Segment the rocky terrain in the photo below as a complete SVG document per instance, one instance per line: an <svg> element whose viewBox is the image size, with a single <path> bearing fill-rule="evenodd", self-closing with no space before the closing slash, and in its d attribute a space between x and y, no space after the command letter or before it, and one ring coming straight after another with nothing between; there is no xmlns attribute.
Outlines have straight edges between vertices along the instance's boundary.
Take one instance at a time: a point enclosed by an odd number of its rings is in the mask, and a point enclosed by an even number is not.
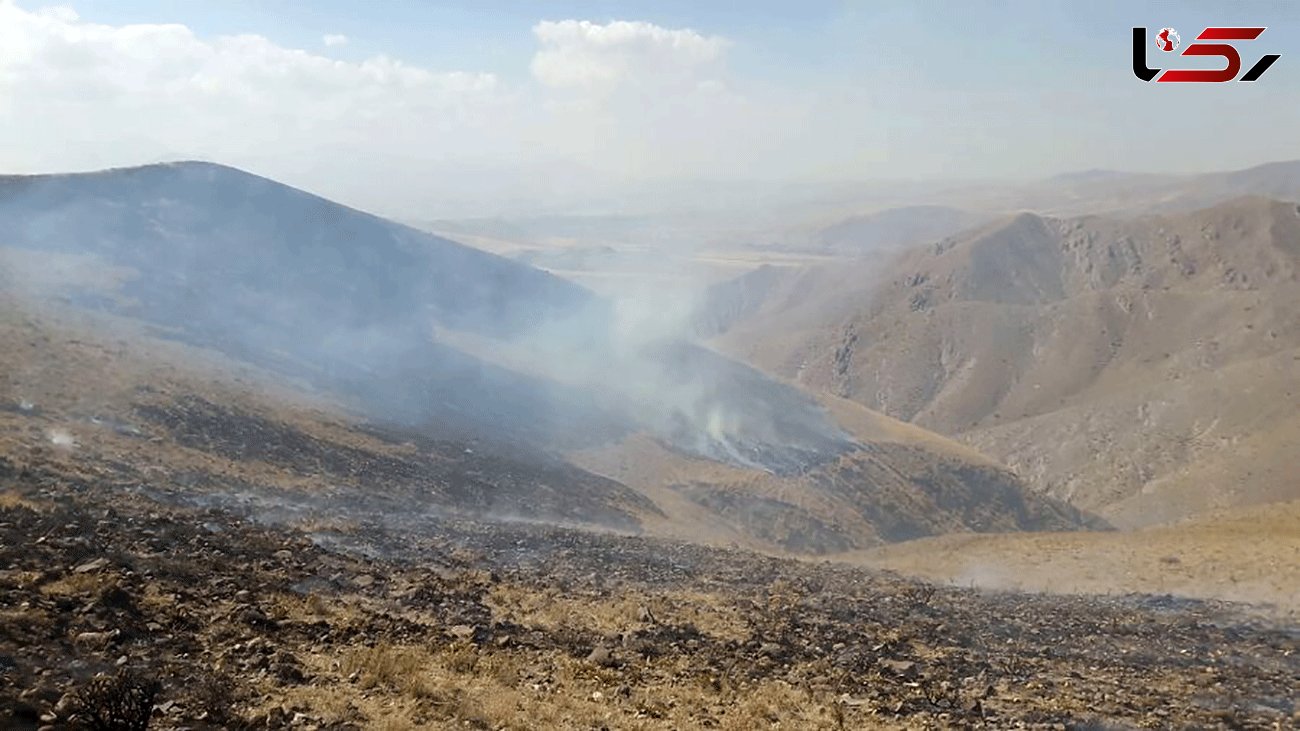
<svg viewBox="0 0 1300 731"><path fill-rule="evenodd" d="M807 391L676 336L627 346L609 303L550 275L224 168L186 163L97 174L0 179L0 613L0 726L18 728L980 728L1287 727L1299 723L1300 637L1295 624L1295 524L1283 510L1124 533L1060 497L1125 518L1121 505L1250 504L1293 489L1282 471L1294 410L1275 387L1287 378L1295 311L1278 304L1294 282L1294 205L1255 200L1182 218L1123 221L1019 217L905 256L896 270L759 271L722 288L696 330L737 348L762 316L800 323L763 342L755 361L815 389ZM1149 462L1139 491L1114 464L1080 468L1073 410L1127 400L1145 412L1096 419L1081 433L1196 430L1201 441L1171 442L1190 463L1229 471L1252 457L1264 477L1221 491L1179 492L1151 446L1106 444L1107 459ZM1039 437L1033 459L995 438L1017 421ZM1038 481L1069 468L1080 474L1036 492L974 443ZM1080 301L1106 313L1107 340L1074 320ZM1183 347L1198 329L1247 322L1224 341ZM1054 357L1083 367L1083 377L1043 381ZM1217 419L1208 425L1159 401L1186 400ZM873 276L888 297L866 298L855 286ZM1009 361L989 368L985 348L1003 348ZM818 300L831 282L844 294L829 306ZM1231 390L1242 403L1214 411ZM830 306L844 318L818 325Z"/></svg>
<svg viewBox="0 0 1300 731"><path fill-rule="evenodd" d="M1300 721L1293 692L1300 677L1300 635L1227 605L1156 597L1072 598L940 588L847 565L781 560L747 552L525 524L426 518L419 534L366 525L266 524L259 509L184 506L195 494L115 465L97 464L70 470L5 458L0 469L0 717L7 728L63 727L146 707L154 728L640 728L1089 727L1282 727Z"/></svg>
<svg viewBox="0 0 1300 731"><path fill-rule="evenodd" d="M365 214L240 171L204 163L180 163L74 175L10 177L0 181L0 342L6 343L2 399L23 444L46 443L55 430L81 442L77 456L165 460L188 467L209 490L240 494L248 483L295 490L319 503L341 493L375 511L397 514L449 510L478 515L528 518L817 555L956 530L1072 529L1103 524L1060 502L1033 494L1008 471L930 435L860 427L873 417L835 413L816 397L690 341L686 334L620 313L623 306L542 271Z"/></svg>
<svg viewBox="0 0 1300 731"><path fill-rule="evenodd" d="M1216 509L1297 498L1290 447L1300 426L1300 360L1300 212L1295 203L1247 197L1191 213L1123 219L1092 217L1060 219L1025 213L905 253L887 264L855 268L857 287L844 269L745 280L731 285L731 308L716 319L722 347L771 371L958 439L1007 464L1039 489L1126 526L1162 522ZM795 291L818 293L794 307L781 306Z"/></svg>

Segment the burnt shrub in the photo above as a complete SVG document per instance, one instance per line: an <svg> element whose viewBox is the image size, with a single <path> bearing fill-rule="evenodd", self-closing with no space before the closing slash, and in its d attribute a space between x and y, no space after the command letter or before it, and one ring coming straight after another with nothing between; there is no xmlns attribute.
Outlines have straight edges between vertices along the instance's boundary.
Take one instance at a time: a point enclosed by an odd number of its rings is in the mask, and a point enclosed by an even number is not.
<svg viewBox="0 0 1300 731"><path fill-rule="evenodd" d="M156 698L161 686L157 680L126 670L112 676L97 676L75 693L72 709L76 727L88 731L147 731Z"/></svg>

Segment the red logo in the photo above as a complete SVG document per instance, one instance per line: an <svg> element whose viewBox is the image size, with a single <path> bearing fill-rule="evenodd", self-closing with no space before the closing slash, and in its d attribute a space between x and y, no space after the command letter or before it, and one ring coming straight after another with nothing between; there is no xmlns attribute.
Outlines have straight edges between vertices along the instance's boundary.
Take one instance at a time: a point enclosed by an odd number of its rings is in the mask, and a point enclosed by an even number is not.
<svg viewBox="0 0 1300 731"><path fill-rule="evenodd" d="M1223 69L1171 69L1165 70L1148 68L1146 61L1146 28L1133 27L1133 72L1140 80L1163 82L1191 82L1212 83L1232 81L1237 78L1242 66L1241 57L1236 47L1229 43L1203 43L1198 41L1254 41L1265 31L1266 27L1208 27L1196 37L1196 42L1189 44L1179 56L1206 56L1223 58L1226 62ZM1181 40L1175 29L1166 27L1161 29L1155 36L1155 44L1162 52L1173 52L1179 47ZM1255 82L1279 58L1280 54L1268 54L1261 57L1238 81Z"/></svg>
<svg viewBox="0 0 1300 731"><path fill-rule="evenodd" d="M1155 39L1157 47L1162 51L1169 52L1177 49L1180 44L1181 39L1177 32L1172 28L1167 27L1161 29L1157 34Z"/></svg>

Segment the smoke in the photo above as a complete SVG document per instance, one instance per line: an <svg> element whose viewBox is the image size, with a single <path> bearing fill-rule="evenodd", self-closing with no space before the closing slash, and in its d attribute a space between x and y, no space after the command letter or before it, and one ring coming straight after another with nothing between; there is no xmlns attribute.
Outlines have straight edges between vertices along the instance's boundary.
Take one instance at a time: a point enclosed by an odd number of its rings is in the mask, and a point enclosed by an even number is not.
<svg viewBox="0 0 1300 731"><path fill-rule="evenodd" d="M75 262L68 269L111 273L91 287L73 284L74 301L161 325L171 337L218 350L340 393L377 419L531 448L560 451L613 441L633 432L648 432L669 446L697 455L777 472L799 472L852 446L809 397L689 340L706 282L671 263L626 282L608 298L541 271L346 208L235 170L204 164L178 164L92 174L12 180L9 195L0 194L0 225L14 233L11 242L34 256Z"/></svg>
<svg viewBox="0 0 1300 731"><path fill-rule="evenodd" d="M50 442L54 447L65 450L70 450L76 447L76 439L71 433L64 429L58 428L48 430L47 435Z"/></svg>

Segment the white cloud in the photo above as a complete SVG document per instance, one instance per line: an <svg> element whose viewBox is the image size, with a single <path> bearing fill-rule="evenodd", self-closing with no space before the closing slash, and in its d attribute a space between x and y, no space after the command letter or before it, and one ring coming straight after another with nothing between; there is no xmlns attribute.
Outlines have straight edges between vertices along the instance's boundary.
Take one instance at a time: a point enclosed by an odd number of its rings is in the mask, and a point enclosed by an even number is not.
<svg viewBox="0 0 1300 731"><path fill-rule="evenodd" d="M543 84L554 87L598 87L615 85L619 82L691 78L709 70L723 55L730 42L718 36L705 36L691 29L668 29L646 22L615 21L601 25L586 20L541 21L532 30L541 45L531 64L532 74Z"/></svg>
<svg viewBox="0 0 1300 731"><path fill-rule="evenodd" d="M258 34L200 38L185 26L141 24L114 26L85 22L69 9L28 12L5 0L0 0L0 139L19 141L0 152L0 169L23 172L123 165L175 157L206 158L280 174L303 170L302 175L345 177L348 164L360 160L376 172L381 160L405 159L410 166L461 149L500 148L500 106L509 102L494 73L431 70L382 56L351 63L281 46ZM327 184L315 187L337 194L340 186ZM329 170L319 158L335 158L335 166Z"/></svg>
<svg viewBox="0 0 1300 731"><path fill-rule="evenodd" d="M348 36L341 34L327 34L322 37L322 42L325 46L330 47L345 46L349 41Z"/></svg>
<svg viewBox="0 0 1300 731"><path fill-rule="evenodd" d="M204 158L253 170L374 210L413 216L449 215L478 203L535 202L557 195L605 195L611 176L744 176L776 159L794 159L808 120L802 92L745 89L725 69L729 40L690 29L668 29L644 22L547 21L532 28L538 45L531 67L535 80L506 85L494 72L430 69L383 56L348 62L282 46L259 34L201 38L184 25L107 25L87 22L67 8L30 12L0 0L0 139L18 142L0 147L0 172L35 172L139 164L163 159Z"/></svg>

